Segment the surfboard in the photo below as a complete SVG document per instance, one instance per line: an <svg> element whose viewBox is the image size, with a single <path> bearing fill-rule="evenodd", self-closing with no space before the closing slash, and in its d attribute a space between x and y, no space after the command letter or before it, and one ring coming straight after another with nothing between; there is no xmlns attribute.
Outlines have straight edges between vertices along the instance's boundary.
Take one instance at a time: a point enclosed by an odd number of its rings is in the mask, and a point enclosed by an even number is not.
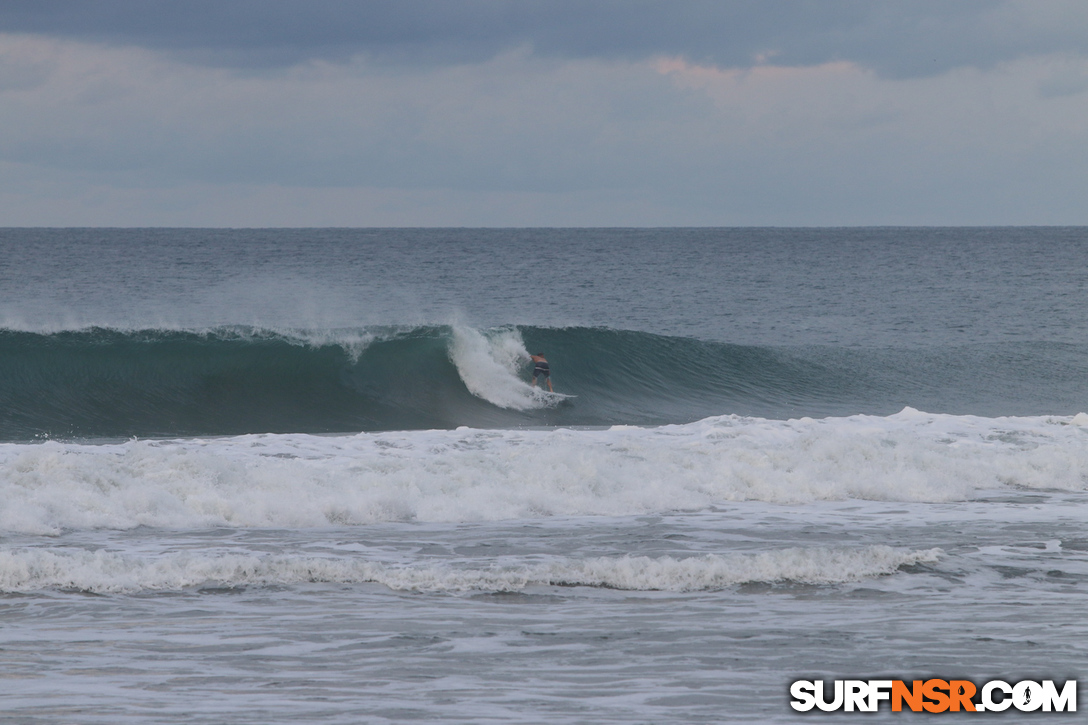
<svg viewBox="0 0 1088 725"><path fill-rule="evenodd" d="M559 393L535 388L532 394L542 400L553 401L559 401L576 398L578 395Z"/></svg>

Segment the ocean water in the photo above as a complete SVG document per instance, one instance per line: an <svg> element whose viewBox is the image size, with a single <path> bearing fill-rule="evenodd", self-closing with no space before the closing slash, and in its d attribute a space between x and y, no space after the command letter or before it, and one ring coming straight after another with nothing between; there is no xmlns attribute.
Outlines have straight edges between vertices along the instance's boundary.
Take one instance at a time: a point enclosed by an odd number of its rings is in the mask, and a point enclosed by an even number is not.
<svg viewBox="0 0 1088 725"><path fill-rule="evenodd" d="M4 229L0 239L0 721L16 723L510 723L802 722L813 716L790 709L789 684L798 679L1083 679L1088 643L1088 228L853 228L847 229L380 230ZM557 396L529 386L528 352L547 354ZM823 721L918 719L885 709L876 715L824 714ZM1039 716L1011 711L991 718L1076 720L1076 713Z"/></svg>

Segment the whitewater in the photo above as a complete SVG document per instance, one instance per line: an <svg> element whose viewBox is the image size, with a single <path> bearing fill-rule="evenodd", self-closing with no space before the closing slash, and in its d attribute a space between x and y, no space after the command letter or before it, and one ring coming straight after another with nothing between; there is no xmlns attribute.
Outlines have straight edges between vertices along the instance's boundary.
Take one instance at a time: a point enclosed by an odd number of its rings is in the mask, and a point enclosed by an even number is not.
<svg viewBox="0 0 1088 725"><path fill-rule="evenodd" d="M15 723L524 722L800 722L787 693L796 679L1077 679L1088 657L1083 609L1088 575L1088 229L903 229L818 230L0 230L8 265L0 268L0 619L0 713ZM529 384L529 351L549 358L557 397ZM909 718L885 709L871 719Z"/></svg>
<svg viewBox="0 0 1088 725"><path fill-rule="evenodd" d="M34 445L0 444L0 472L7 494L0 510L0 527L9 532L51 534L84 529L255 527L297 528L384 522L467 522L571 516L617 516L705 509L726 500L784 503L845 500L940 502L969 500L984 490L1084 491L1088 485L1088 416L996 419L934 415L908 409L887 419L868 416L778 421L727 416L687 424L648 428L626 426L595 430L456 430L325 436L258 434L217 439L160 440L94 444L50 442Z"/></svg>

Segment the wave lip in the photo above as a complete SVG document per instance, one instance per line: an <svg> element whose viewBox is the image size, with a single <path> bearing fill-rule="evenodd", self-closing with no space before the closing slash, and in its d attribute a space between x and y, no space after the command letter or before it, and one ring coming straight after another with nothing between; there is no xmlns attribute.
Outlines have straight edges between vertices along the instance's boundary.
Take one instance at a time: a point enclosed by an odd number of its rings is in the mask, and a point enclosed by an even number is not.
<svg viewBox="0 0 1088 725"><path fill-rule="evenodd" d="M894 573L902 566L939 561L941 550L911 551L882 546L854 550L840 549L798 548L752 554L705 555L686 558L619 557L567 558L543 563L478 566L439 564L396 566L356 559L238 554L209 555L173 554L157 558L133 557L102 551L55 551L36 549L0 551L0 591L11 593L50 589L73 590L103 594L182 590L202 586L238 587L319 583L378 583L395 590L456 593L480 591L495 592L521 591L532 586L600 587L628 591L707 591L750 582L790 582L818 585L835 585Z"/></svg>

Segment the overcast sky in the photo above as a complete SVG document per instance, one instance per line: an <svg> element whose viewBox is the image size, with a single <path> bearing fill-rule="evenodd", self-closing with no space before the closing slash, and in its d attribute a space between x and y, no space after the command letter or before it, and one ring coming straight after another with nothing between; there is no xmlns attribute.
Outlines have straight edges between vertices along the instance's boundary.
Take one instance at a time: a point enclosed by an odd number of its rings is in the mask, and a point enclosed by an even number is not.
<svg viewBox="0 0 1088 725"><path fill-rule="evenodd" d="M1088 224L1088 3L1083 0L667 0L509 0L3 0L0 4L0 226L626 226L936 224Z"/></svg>

